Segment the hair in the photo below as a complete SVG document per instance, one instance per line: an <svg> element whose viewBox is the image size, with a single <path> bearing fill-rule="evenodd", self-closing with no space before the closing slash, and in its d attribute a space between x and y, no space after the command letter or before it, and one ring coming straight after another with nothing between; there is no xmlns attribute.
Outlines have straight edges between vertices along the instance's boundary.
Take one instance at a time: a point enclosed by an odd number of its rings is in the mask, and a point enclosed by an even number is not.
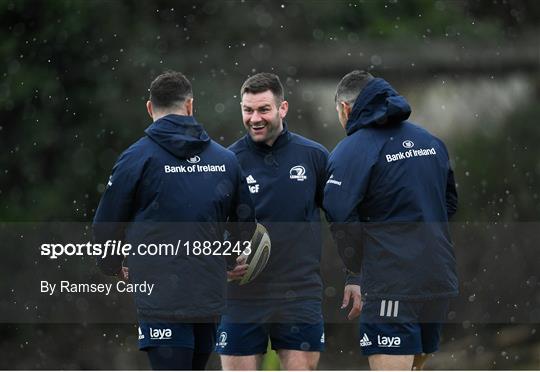
<svg viewBox="0 0 540 372"><path fill-rule="evenodd" d="M349 105L353 105L356 99L362 90L367 84L368 82L374 78L371 74L365 71L361 70L354 70L344 76L338 84L336 91L335 98L335 103L341 102L345 102L349 104Z"/></svg>
<svg viewBox="0 0 540 372"><path fill-rule="evenodd" d="M162 109L175 108L179 106L187 100L193 97L192 87L190 82L182 73L168 70L161 74L153 80L149 88L150 94L150 100L153 106L158 109Z"/></svg>
<svg viewBox="0 0 540 372"><path fill-rule="evenodd" d="M272 73L259 73L252 76L245 81L242 86L240 92L241 97L246 93L254 93L252 94L261 93L270 90L275 97L278 104L284 100L284 89L282 84L278 76Z"/></svg>

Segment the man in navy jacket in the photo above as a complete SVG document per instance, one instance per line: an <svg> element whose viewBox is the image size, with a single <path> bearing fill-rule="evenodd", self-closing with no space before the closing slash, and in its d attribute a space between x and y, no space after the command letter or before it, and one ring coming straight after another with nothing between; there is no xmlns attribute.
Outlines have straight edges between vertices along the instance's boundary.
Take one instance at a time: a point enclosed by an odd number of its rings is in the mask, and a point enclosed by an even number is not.
<svg viewBox="0 0 540 372"><path fill-rule="evenodd" d="M363 354L368 355L371 369L401 369L422 368L426 355L437 350L440 333L441 323L445 319L449 298L458 294L458 288L453 247L449 233L448 220L457 210L456 188L447 150L443 142L425 130L407 120L411 112L409 104L384 80L361 71L353 71L345 76L338 85L335 97L339 120L347 134L330 155L328 167L329 178L325 186L324 205L339 252L346 266L351 272L360 274L360 281L354 290L362 293L364 302L360 318L360 344Z"/></svg>
<svg viewBox="0 0 540 372"><path fill-rule="evenodd" d="M237 239L250 239L255 227L253 206L235 154L211 140L204 129L193 117L193 97L191 85L185 76L177 72L167 72L155 78L150 87L150 99L147 103L147 109L154 122L144 131L146 135L127 149L117 160L94 218L94 236L97 241L118 240L136 247L143 246L143 250L133 249L126 260L131 283L148 283L154 285L153 293L134 293L139 320L139 347L147 352L153 369L204 369L215 342L215 323L225 306L227 260L234 262L234 256L225 255L226 245L220 246L226 229ZM127 279L122 267L123 256L112 255L97 262L105 273ZM171 244L176 250L149 255L149 244ZM200 249L210 243L212 254Z"/></svg>
<svg viewBox="0 0 540 372"><path fill-rule="evenodd" d="M275 74L259 73L246 80L241 89L241 105L243 121L248 134L230 146L240 162L254 202L258 221L267 227L272 243L272 251L267 266L254 281L241 286L233 281L229 286L228 307L219 327L217 347L224 369L255 370L261 355L266 352L269 338L273 349L277 350L284 369L315 369L324 343L324 331L321 311L322 287L320 272L321 247L320 210L326 176L325 171L328 153L323 146L289 131L284 120L288 110L288 104L284 97L283 85ZM243 276L242 265L229 274L234 279Z"/></svg>

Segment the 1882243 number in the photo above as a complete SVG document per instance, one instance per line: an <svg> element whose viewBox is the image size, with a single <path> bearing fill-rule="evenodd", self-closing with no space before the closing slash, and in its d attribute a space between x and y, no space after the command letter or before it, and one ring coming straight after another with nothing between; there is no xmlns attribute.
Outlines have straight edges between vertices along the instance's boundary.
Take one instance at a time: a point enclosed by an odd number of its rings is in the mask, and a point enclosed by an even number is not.
<svg viewBox="0 0 540 372"><path fill-rule="evenodd" d="M229 256L233 254L238 255L243 253L247 255L251 254L251 241L239 241L235 242L227 241L186 241L183 245L186 250L186 255L201 256L201 255L208 256Z"/></svg>

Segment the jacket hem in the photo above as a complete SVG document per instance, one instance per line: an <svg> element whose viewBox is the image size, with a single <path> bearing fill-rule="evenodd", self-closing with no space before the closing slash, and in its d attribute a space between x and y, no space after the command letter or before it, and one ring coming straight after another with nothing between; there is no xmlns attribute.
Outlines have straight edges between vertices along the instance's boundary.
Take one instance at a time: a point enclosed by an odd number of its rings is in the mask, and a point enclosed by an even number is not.
<svg viewBox="0 0 540 372"><path fill-rule="evenodd" d="M427 295L409 295L389 294L371 293L373 294L366 293L362 293L362 296L367 300L389 300L387 299L394 300L402 301L419 302L428 301L442 299L447 299L456 297L459 295L459 291L450 291L452 292L447 292L431 294Z"/></svg>

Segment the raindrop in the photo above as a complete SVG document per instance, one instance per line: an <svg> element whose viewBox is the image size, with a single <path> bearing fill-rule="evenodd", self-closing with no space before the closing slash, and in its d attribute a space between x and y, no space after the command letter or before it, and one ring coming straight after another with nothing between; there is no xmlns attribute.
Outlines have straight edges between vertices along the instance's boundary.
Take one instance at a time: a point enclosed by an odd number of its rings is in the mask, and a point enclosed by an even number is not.
<svg viewBox="0 0 540 372"><path fill-rule="evenodd" d="M370 59L371 63L376 66L381 64L382 62L382 58L380 56L376 55L372 55Z"/></svg>
<svg viewBox="0 0 540 372"><path fill-rule="evenodd" d="M223 113L225 110L225 105L222 103L217 103L214 108L214 110L218 113Z"/></svg>

